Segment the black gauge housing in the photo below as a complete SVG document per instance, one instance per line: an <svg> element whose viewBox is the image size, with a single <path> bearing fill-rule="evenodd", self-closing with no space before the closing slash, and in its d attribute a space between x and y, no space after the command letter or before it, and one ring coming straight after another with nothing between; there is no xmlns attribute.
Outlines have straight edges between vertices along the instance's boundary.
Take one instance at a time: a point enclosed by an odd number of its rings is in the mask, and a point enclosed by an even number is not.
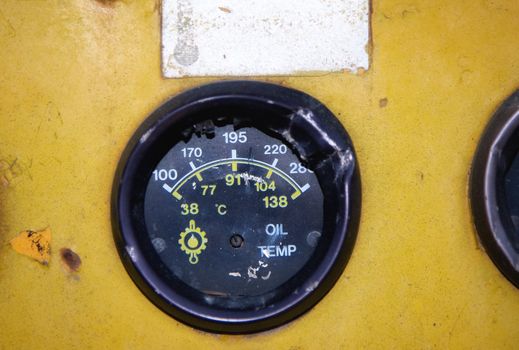
<svg viewBox="0 0 519 350"><path fill-rule="evenodd" d="M351 139L341 124L323 104L307 94L288 88L267 83L247 81L228 81L205 85L179 94L165 103L148 117L134 134L123 153L115 175L112 196L112 222L115 243L124 266L139 289L160 309L184 323L206 331L224 333L250 333L269 329L288 322L310 309L332 288L344 269L353 249L360 217L361 195L359 168ZM183 282L159 258L150 241L145 221L144 206L148 181L159 161L179 142L188 142L195 135L210 135L215 126L233 125L236 131L242 128L255 128L287 145L317 178L324 197L322 237L306 264L282 285L259 295L210 295Z"/></svg>
<svg viewBox="0 0 519 350"><path fill-rule="evenodd" d="M473 163L470 181L470 199L474 222L481 242L491 259L507 279L511 281L515 286L519 288L519 89L513 95L506 100L493 116L486 128L477 149Z"/></svg>

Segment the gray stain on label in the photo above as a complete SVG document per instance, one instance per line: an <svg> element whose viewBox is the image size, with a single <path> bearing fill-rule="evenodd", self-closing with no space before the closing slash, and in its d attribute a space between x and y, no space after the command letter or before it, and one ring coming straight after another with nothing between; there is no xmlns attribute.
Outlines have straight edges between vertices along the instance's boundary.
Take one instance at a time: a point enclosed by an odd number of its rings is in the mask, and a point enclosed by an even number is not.
<svg viewBox="0 0 519 350"><path fill-rule="evenodd" d="M178 63L184 66L190 66L198 60L199 56L199 48L195 43L193 22L192 18L193 14L193 8L190 0L178 0L178 6L177 25L178 41L174 49L173 56Z"/></svg>

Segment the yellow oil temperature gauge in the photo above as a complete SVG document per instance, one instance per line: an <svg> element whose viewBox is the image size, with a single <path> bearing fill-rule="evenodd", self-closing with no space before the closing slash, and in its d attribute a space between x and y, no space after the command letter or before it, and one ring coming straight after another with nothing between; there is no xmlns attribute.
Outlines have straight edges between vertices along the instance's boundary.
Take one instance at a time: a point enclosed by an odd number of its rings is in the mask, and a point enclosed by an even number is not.
<svg viewBox="0 0 519 350"><path fill-rule="evenodd" d="M358 166L352 143L344 128L323 104L302 92L261 82L233 81L210 84L183 93L171 99L153 113L137 131L124 152L114 182L112 204L114 236L122 260L131 277L144 294L161 309L186 324L212 332L241 333L261 331L288 322L311 308L329 291L344 269L354 244L360 212L360 182Z"/></svg>

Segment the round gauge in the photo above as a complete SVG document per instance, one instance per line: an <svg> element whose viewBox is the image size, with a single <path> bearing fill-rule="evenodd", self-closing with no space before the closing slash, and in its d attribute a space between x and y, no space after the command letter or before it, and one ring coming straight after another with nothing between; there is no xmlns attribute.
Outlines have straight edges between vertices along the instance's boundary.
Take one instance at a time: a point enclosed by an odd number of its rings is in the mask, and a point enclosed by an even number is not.
<svg viewBox="0 0 519 350"><path fill-rule="evenodd" d="M344 269L354 244L360 213L360 182L355 153L350 139L343 127L324 105L302 92L267 83L239 81L209 84L178 95L156 110L139 128L128 145L119 164L113 188L112 213L115 240L122 260L131 277L144 294L161 309L181 321L195 327L213 332L244 333L264 330L286 323L311 308L329 291Z"/></svg>
<svg viewBox="0 0 519 350"><path fill-rule="evenodd" d="M519 288L519 141L519 89L502 105L491 120L484 133L477 150L472 169L470 192L472 212L479 237L487 252L501 272Z"/></svg>

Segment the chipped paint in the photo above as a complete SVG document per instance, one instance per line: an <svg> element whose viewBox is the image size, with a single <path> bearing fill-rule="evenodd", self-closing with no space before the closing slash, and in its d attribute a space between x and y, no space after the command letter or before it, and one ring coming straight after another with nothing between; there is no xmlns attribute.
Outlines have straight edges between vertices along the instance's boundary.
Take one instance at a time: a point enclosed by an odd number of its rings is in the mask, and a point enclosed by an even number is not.
<svg viewBox="0 0 519 350"><path fill-rule="evenodd" d="M369 66L369 54L367 48L369 44L369 0L347 0L343 1L313 0L300 1L296 0L251 0L247 1L227 0L219 4L211 1L176 0L164 0L162 10L162 51L163 75L168 78L191 76L225 76L280 75L297 74L303 72L330 72L348 70L354 72L367 70Z"/></svg>
<svg viewBox="0 0 519 350"><path fill-rule="evenodd" d="M39 262L44 265L48 265L51 258L51 249L50 245L51 239L51 232L50 228L46 228L46 229L39 231L26 230L21 232L14 238L10 242L12 248L18 253L29 257Z"/></svg>
<svg viewBox="0 0 519 350"><path fill-rule="evenodd" d="M269 264L261 260L258 261L258 266L256 267L252 266L252 265L248 267L247 272L247 274L250 281L251 277L253 279L258 279L258 276L263 280L268 280L271 276L272 272L270 269L266 274L262 275L258 275L258 273L262 271L265 271L261 269L269 266Z"/></svg>
<svg viewBox="0 0 519 350"><path fill-rule="evenodd" d="M257 183L261 183L259 184L266 183L266 182L263 178L258 176L252 175L246 172L242 173L240 173L235 176L243 179L245 183L246 186L249 186L249 183L251 180Z"/></svg>
<svg viewBox="0 0 519 350"><path fill-rule="evenodd" d="M175 26L177 35L176 36L176 42L173 51L173 56L177 64L184 66L189 66L193 64L198 60L199 54L199 50L195 42L196 29L193 18L193 8L191 0L178 0L176 3L176 19Z"/></svg>
<svg viewBox="0 0 519 350"><path fill-rule="evenodd" d="M249 265L247 272L249 278L257 279L257 273L259 269L259 267L257 268L250 266Z"/></svg>
<svg viewBox="0 0 519 350"><path fill-rule="evenodd" d="M270 278L272 271L269 270L267 274L267 275L263 276L259 276L264 280L268 280Z"/></svg>

